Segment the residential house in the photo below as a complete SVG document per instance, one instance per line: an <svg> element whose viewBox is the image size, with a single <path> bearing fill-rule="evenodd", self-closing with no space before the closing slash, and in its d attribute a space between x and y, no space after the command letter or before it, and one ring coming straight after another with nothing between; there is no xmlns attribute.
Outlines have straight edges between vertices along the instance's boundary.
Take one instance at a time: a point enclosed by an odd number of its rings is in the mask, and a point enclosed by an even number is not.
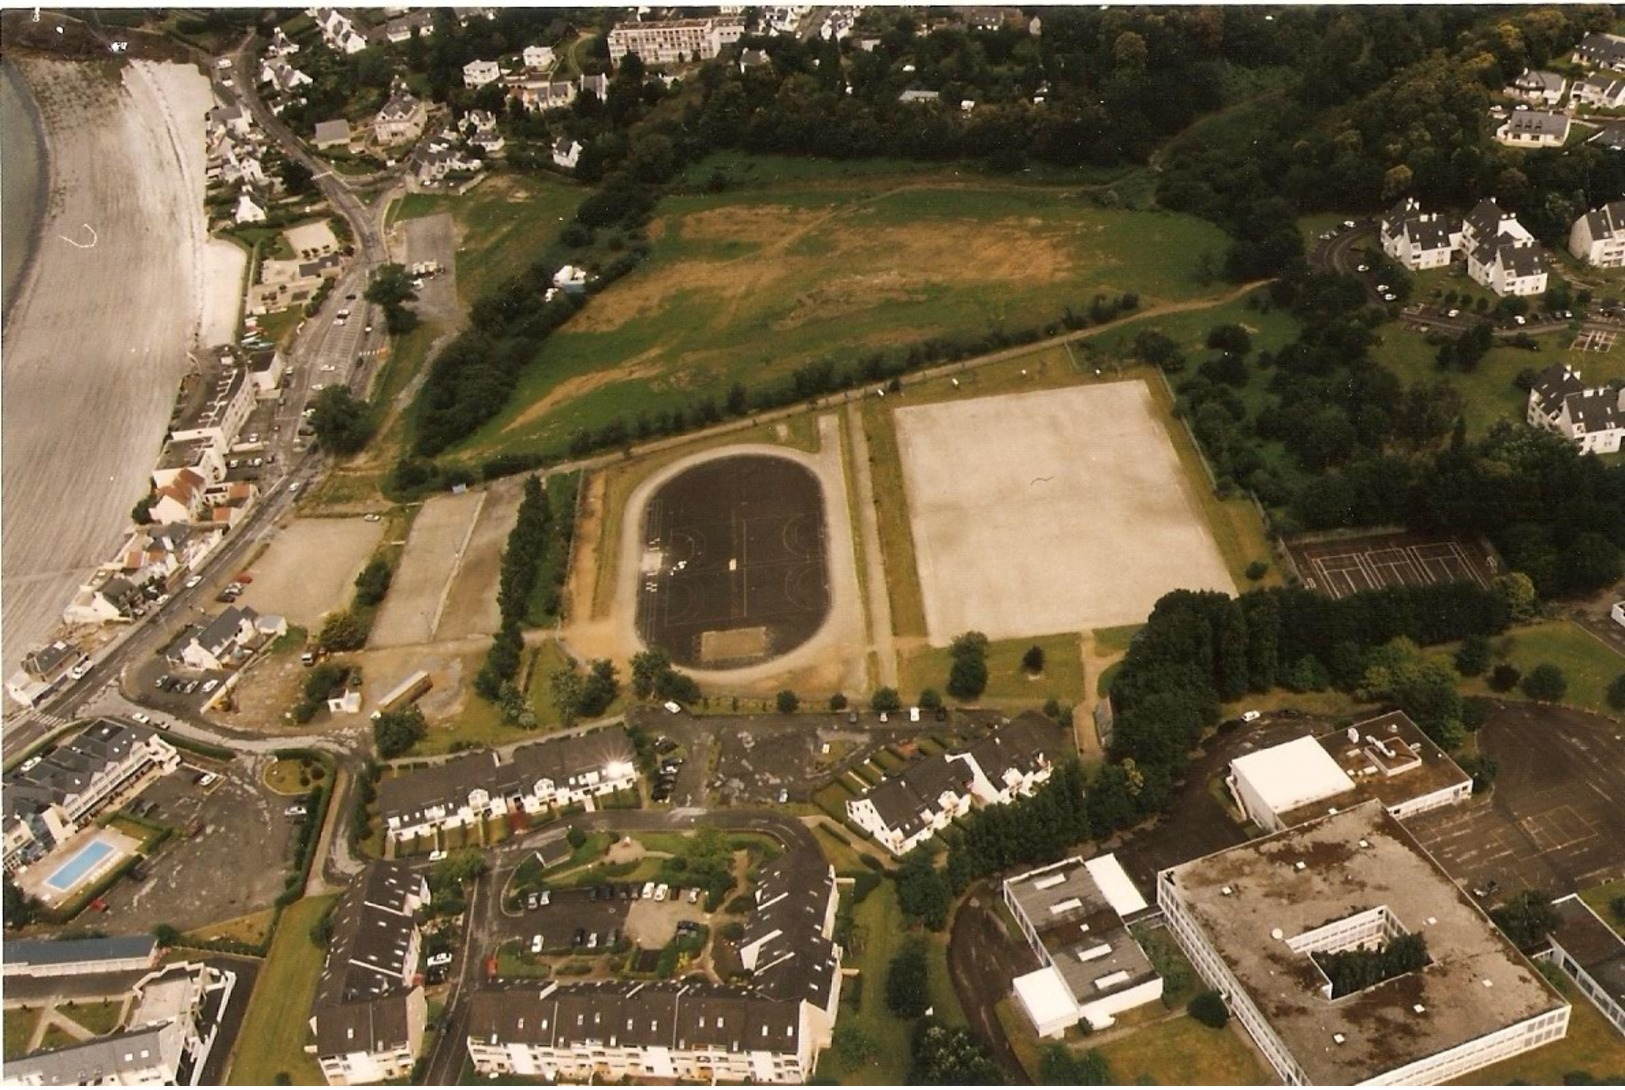
<svg viewBox="0 0 1625 1090"><path fill-rule="evenodd" d="M351 140L351 130L347 120L340 118L318 122L315 127L312 145L319 150L335 147L347 147Z"/></svg>
<svg viewBox="0 0 1625 1090"><path fill-rule="evenodd" d="M1030 795L1050 778L1055 762L1061 757L1062 751L1057 733L1050 722L1039 714L1030 712L1023 714L969 747L963 755L973 769L972 793L982 805L1002 805Z"/></svg>
<svg viewBox="0 0 1625 1090"><path fill-rule="evenodd" d="M1617 200L1581 215L1572 225L1568 249L1574 257L1595 267L1610 268L1625 267L1625 200Z"/></svg>
<svg viewBox="0 0 1625 1090"><path fill-rule="evenodd" d="M1625 109L1625 77L1594 75L1584 79L1576 80L1571 91L1570 104L1574 107L1588 107L1606 109Z"/></svg>
<svg viewBox="0 0 1625 1090"><path fill-rule="evenodd" d="M900 856L926 841L971 809L975 772L965 761L941 754L935 754L915 761L896 773L886 777L847 803L848 816L893 854Z"/></svg>
<svg viewBox="0 0 1625 1090"><path fill-rule="evenodd" d="M467 63L463 68L463 75L465 87L476 89L491 84L500 78L502 74L500 66L496 61L488 60L474 60Z"/></svg>
<svg viewBox="0 0 1625 1090"><path fill-rule="evenodd" d="M235 442L242 425L252 411L256 400L253 384L228 350L223 347L215 349L213 357L197 371L184 377L177 398L176 409L170 431L172 441L208 439L227 449Z"/></svg>
<svg viewBox="0 0 1625 1090"><path fill-rule="evenodd" d="M286 367L286 362L279 349L273 347L251 351L247 355L247 369L257 397L261 399L276 398L279 392Z"/></svg>
<svg viewBox="0 0 1625 1090"><path fill-rule="evenodd" d="M899 93L898 101L907 104L936 104L940 98L940 92L933 90L910 89Z"/></svg>
<svg viewBox="0 0 1625 1090"><path fill-rule="evenodd" d="M1619 152L1625 150L1625 124L1604 125L1590 141L1607 150Z"/></svg>
<svg viewBox="0 0 1625 1090"><path fill-rule="evenodd" d="M467 1045L476 1072L491 1079L510 1073L557 1082L638 1080L786 1084L805 1084L812 1076L822 1049L829 1047L839 1006L841 949L833 940L837 896L833 871L818 853L793 851L762 867L740 949L749 984L723 985L697 981L607 981L517 986L476 992L470 1011Z"/></svg>
<svg viewBox="0 0 1625 1090"><path fill-rule="evenodd" d="M234 212L234 221L239 224L264 222L266 218L266 212L260 205L255 202L253 194L245 189L239 193L237 202Z"/></svg>
<svg viewBox="0 0 1625 1090"><path fill-rule="evenodd" d="M371 861L335 905L327 954L310 1016L317 1058L329 1086L367 1085L408 1078L419 1055L427 1022L427 1006L419 973L421 937L415 914L430 898L425 878L401 862Z"/></svg>
<svg viewBox="0 0 1625 1090"><path fill-rule="evenodd" d="M1380 223L1380 238L1384 252L1410 270L1441 267L1449 264L1461 242L1461 230L1458 222L1447 220L1443 215L1423 213L1415 197L1406 197L1385 214Z"/></svg>
<svg viewBox="0 0 1625 1090"><path fill-rule="evenodd" d="M206 133L211 134L228 134L241 138L249 135L253 127L252 116L245 108L235 105L221 105L213 108L206 113Z"/></svg>
<svg viewBox="0 0 1625 1090"><path fill-rule="evenodd" d="M580 76L577 82L578 90L582 93L593 93L601 102L607 98L609 86L609 77L601 73Z"/></svg>
<svg viewBox="0 0 1625 1090"><path fill-rule="evenodd" d="M1559 363L1551 366L1540 375L1530 390L1526 418L1527 424L1562 436L1575 444L1581 453L1611 453L1620 450L1625 436L1625 389L1609 386L1594 388L1585 385L1578 370L1569 365Z"/></svg>
<svg viewBox="0 0 1625 1090"><path fill-rule="evenodd" d="M256 628L258 614L248 606L233 606L223 611L206 626L192 634L179 651L179 658L182 664L201 670L219 671L239 665L263 642Z"/></svg>
<svg viewBox="0 0 1625 1090"><path fill-rule="evenodd" d="M421 136L427 119L426 105L399 84L394 92L375 117L374 128L377 141L384 146L414 141Z"/></svg>
<svg viewBox="0 0 1625 1090"><path fill-rule="evenodd" d="M636 775L630 745L623 730L602 730L584 735L550 739L517 748L506 762L493 752L468 753L431 767L380 782L377 810L387 838L397 842L510 814L537 815L579 802L591 808L593 799L636 786Z"/></svg>
<svg viewBox="0 0 1625 1090"><path fill-rule="evenodd" d="M80 649L63 641L59 640L44 647L32 650L25 654L20 669L7 680L7 692L12 699L25 706L32 706L70 680L72 671L88 659Z"/></svg>
<svg viewBox="0 0 1625 1090"><path fill-rule="evenodd" d="M467 175L478 171L482 165L482 160L465 155L461 149L461 141L455 129L448 129L423 144L412 157L412 177L418 185L427 188L435 187L454 175Z"/></svg>
<svg viewBox="0 0 1625 1090"><path fill-rule="evenodd" d="M316 23L326 45L339 53L348 55L359 52L369 45L367 38L357 26L351 15L338 9L317 8L306 10Z"/></svg>
<svg viewBox="0 0 1625 1090"><path fill-rule="evenodd" d="M499 130L496 116L493 112L485 110L472 110L467 113L458 125L468 142L486 156L500 155L505 147L505 142Z"/></svg>
<svg viewBox="0 0 1625 1090"><path fill-rule="evenodd" d="M655 65L698 62L716 57L724 47L737 41L744 32L743 22L737 15L706 18L683 18L619 24L611 30L608 41L611 63L617 66L628 53L636 53L646 64Z"/></svg>
<svg viewBox="0 0 1625 1090"><path fill-rule="evenodd" d="M1557 107L1562 103L1568 80L1557 73L1525 69L1505 91L1508 96L1525 100L1531 104L1548 107Z"/></svg>
<svg viewBox="0 0 1625 1090"><path fill-rule="evenodd" d="M580 142L570 138L560 137L552 144L552 159L555 165L568 170L572 170L576 167L581 153L584 149Z"/></svg>
<svg viewBox="0 0 1625 1090"><path fill-rule="evenodd" d="M273 30L271 40L266 49L268 55L279 57L287 57L300 51L300 45L289 38L280 26L276 26Z"/></svg>
<svg viewBox="0 0 1625 1090"><path fill-rule="evenodd" d="M312 78L290 64L279 56L268 56L262 63L259 78L260 82L267 84L276 92L282 94L293 94L299 87L312 84Z"/></svg>
<svg viewBox="0 0 1625 1090"><path fill-rule="evenodd" d="M1585 36L1575 48L1571 56L1571 62L1590 68L1602 68L1625 71L1625 37L1603 33L1592 33Z"/></svg>
<svg viewBox="0 0 1625 1090"><path fill-rule="evenodd" d="M426 9L406 13L387 20L378 31L379 36L392 43L399 44L409 41L415 31L422 38L432 37L434 30L433 11Z"/></svg>
<svg viewBox="0 0 1625 1090"><path fill-rule="evenodd" d="M1530 109L1513 111L1496 131L1496 139L1504 145L1520 148L1561 147L1569 137L1570 119L1566 114L1548 111Z"/></svg>
<svg viewBox="0 0 1625 1090"><path fill-rule="evenodd" d="M1502 210L1494 200L1484 199L1462 220L1461 245L1467 256L1468 273L1471 278L1502 295L1523 296L1544 293L1548 276L1543 250L1516 218Z"/></svg>
<svg viewBox="0 0 1625 1090"><path fill-rule="evenodd" d="M63 622L70 625L83 624L98 625L116 622L127 622L145 613L148 599L139 586L123 576L101 571L89 582L80 586L62 613Z"/></svg>
<svg viewBox="0 0 1625 1090"><path fill-rule="evenodd" d="M573 103L578 94L578 82L567 80L547 80L520 79L509 81L510 95L519 98L523 106L530 111L543 111L568 107Z"/></svg>
<svg viewBox="0 0 1625 1090"><path fill-rule="evenodd" d="M141 790L154 779L179 767L180 757L174 746L150 728L99 718L88 727L38 760L31 760L4 774L1 795L7 832L4 872L11 875L48 853ZM27 827L28 836L15 835L14 822Z"/></svg>
<svg viewBox="0 0 1625 1090"><path fill-rule="evenodd" d="M161 523L196 521L204 509L204 497L208 482L195 471L188 468L179 470L168 483L155 489L154 497L148 509L151 518Z"/></svg>
<svg viewBox="0 0 1625 1090"><path fill-rule="evenodd" d="M770 66L771 62L765 51L758 49L746 49L741 52L738 63L741 74L753 69Z"/></svg>
<svg viewBox="0 0 1625 1090"><path fill-rule="evenodd" d="M550 71L555 62L553 51L550 47L541 45L532 45L524 48L521 54L522 62L525 68L530 71L544 73Z"/></svg>

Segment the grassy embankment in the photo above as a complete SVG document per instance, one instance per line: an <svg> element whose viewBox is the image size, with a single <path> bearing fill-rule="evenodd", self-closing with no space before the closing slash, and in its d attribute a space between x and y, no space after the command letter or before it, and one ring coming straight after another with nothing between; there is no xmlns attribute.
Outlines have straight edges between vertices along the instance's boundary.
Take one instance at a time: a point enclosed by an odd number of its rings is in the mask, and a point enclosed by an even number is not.
<svg viewBox="0 0 1625 1090"><path fill-rule="evenodd" d="M505 451L558 449L576 429L707 396L722 398L732 381L759 388L818 358L853 361L867 351L947 333L978 335L993 327L1023 328L1054 321L1066 305L1085 310L1096 293L1137 292L1145 303L1207 294L1192 273L1198 253L1223 246L1217 230L1193 218L1163 213L1098 209L1076 198L1075 188L1040 187L956 177L942 172L813 177L811 165L783 181L730 192L667 197L650 227L653 249L640 268L596 297L584 312L550 338L506 409L457 451L475 460Z"/></svg>
<svg viewBox="0 0 1625 1090"><path fill-rule="evenodd" d="M316 991L325 951L310 940L310 929L337 898L333 895L300 900L285 910L251 998L228 1074L231 1085L271 1085L283 1072L297 1085L321 1085L325 1083L315 1059L303 1050L309 1031L306 1015Z"/></svg>

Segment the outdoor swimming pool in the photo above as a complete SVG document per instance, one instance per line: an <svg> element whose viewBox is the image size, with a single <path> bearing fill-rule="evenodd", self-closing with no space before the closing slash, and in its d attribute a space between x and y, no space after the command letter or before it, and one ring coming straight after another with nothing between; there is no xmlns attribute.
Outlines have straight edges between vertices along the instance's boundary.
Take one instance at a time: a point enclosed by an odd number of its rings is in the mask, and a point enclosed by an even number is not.
<svg viewBox="0 0 1625 1090"><path fill-rule="evenodd" d="M45 880L45 884L58 892L66 893L75 887L86 875L117 850L113 845L99 839L92 841L79 850L70 860L60 866Z"/></svg>

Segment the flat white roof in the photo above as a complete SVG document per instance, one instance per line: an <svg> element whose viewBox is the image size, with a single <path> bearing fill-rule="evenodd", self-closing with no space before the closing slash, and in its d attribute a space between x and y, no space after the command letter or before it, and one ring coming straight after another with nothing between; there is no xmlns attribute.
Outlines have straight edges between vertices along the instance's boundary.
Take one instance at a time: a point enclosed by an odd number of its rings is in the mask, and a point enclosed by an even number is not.
<svg viewBox="0 0 1625 1090"><path fill-rule="evenodd" d="M1244 780L1254 793L1276 814L1351 790L1355 785L1338 764L1313 737L1305 737L1253 753L1230 762L1232 771L1239 780Z"/></svg>
<svg viewBox="0 0 1625 1090"><path fill-rule="evenodd" d="M1052 966L1047 966L1014 979L1013 986L1015 993L1027 1012L1034 1025L1042 1029L1064 1018L1074 1022L1079 1018L1078 1008L1071 991L1059 972Z"/></svg>
<svg viewBox="0 0 1625 1090"><path fill-rule="evenodd" d="M1147 908L1146 901L1113 854L1107 854L1085 861L1084 866L1100 891L1117 915L1124 917Z"/></svg>

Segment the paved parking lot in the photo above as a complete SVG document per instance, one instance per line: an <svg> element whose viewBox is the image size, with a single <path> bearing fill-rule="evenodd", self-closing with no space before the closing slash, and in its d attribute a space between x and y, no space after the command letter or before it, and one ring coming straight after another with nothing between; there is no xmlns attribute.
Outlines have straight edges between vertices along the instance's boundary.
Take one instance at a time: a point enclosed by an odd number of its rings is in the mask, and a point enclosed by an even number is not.
<svg viewBox="0 0 1625 1090"><path fill-rule="evenodd" d="M533 910L523 910L519 916L502 915L497 924L497 944L518 938L528 948L534 936L541 935L543 949L550 952L565 952L572 949L577 930L598 936L598 950L609 947L608 935L613 931L625 933L628 914L634 903L618 895L611 899L594 900L587 889L571 890L561 889L551 891L550 904Z"/></svg>
<svg viewBox="0 0 1625 1090"><path fill-rule="evenodd" d="M184 930L221 922L269 907L282 888L293 845L294 822L283 814L288 800L265 787L259 773L268 758L241 758L226 765L185 754L182 767L146 788L132 805L157 804L147 817L177 829L148 863L146 881L123 880L104 898L111 911L96 923L120 932L141 932L163 922ZM203 770L220 777L207 786L194 782Z"/></svg>
<svg viewBox="0 0 1625 1090"><path fill-rule="evenodd" d="M1541 705L1507 702L1498 706L1478 735L1479 746L1499 763L1500 773L1491 796L1408 820L1407 825L1450 875L1472 890L1496 881L1502 896L1526 887L1539 887L1559 895L1625 875L1625 730L1608 719L1572 710Z"/></svg>

